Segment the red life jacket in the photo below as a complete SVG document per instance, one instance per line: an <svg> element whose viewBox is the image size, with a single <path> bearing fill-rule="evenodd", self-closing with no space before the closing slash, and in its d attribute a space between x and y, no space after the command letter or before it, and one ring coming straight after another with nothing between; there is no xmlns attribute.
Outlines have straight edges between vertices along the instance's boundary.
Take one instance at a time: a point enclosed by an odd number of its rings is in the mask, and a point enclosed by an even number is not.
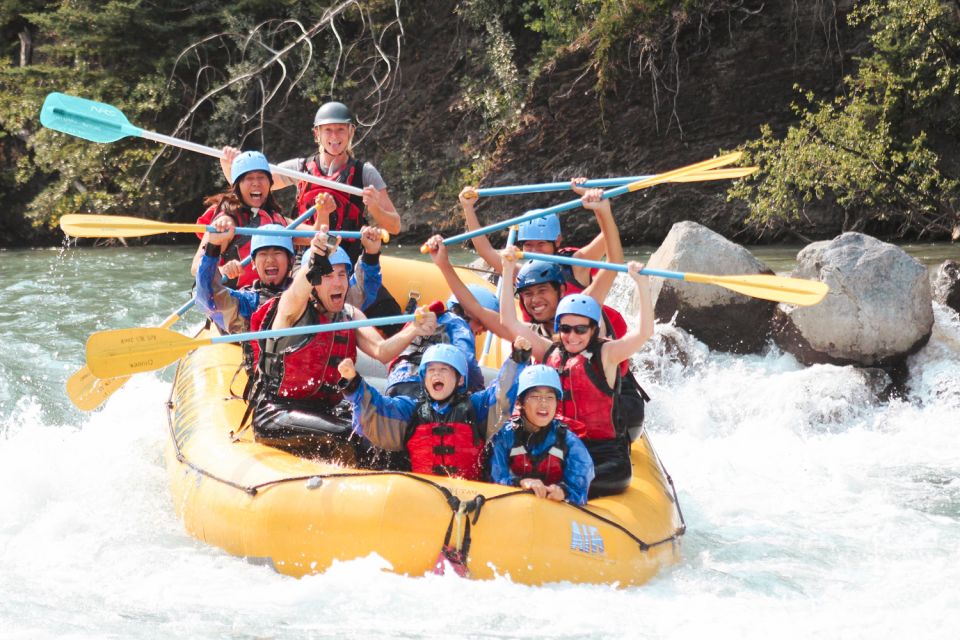
<svg viewBox="0 0 960 640"><path fill-rule="evenodd" d="M590 269L590 280L585 284L577 280L574 275L573 266L569 265L559 265L564 276L566 287L566 295L577 293L581 293L591 282L598 270L594 269ZM566 257L573 257L576 252L581 249L578 247L564 247L555 249L555 255Z"/></svg>
<svg viewBox="0 0 960 640"><path fill-rule="evenodd" d="M354 329L319 333L304 336L280 352L271 351L266 348L266 340L257 340L253 348L259 382L269 400L281 399L303 401L320 404L326 407L333 407L343 399L342 391L336 386L341 376L336 366L345 358L357 359L357 347ZM329 318L316 307L319 303L312 299L296 326L350 321L353 315L353 307L345 305L344 310ZM276 311L278 298L273 298L255 312L251 318L251 331L259 331L262 326L271 324Z"/></svg>
<svg viewBox="0 0 960 640"><path fill-rule="evenodd" d="M316 197L322 192L331 194L337 202L337 211L330 216L330 229L341 230L360 230L364 221L364 205L362 197L301 180L298 184L297 208L300 215L315 205ZM303 171L318 177L363 189L363 162L351 158L333 175L327 176L321 171L318 156L315 155L304 163ZM306 223L312 224L315 219L311 217Z"/></svg>
<svg viewBox="0 0 960 640"><path fill-rule="evenodd" d="M558 423L555 430L555 443L548 449L537 456L533 456L525 444L517 442L517 436L515 436L515 443L509 454L509 462L511 473L519 478L538 478L546 485L559 484L563 479L566 451L566 437L567 429L566 425ZM514 420L514 427L519 435L521 428L519 418Z"/></svg>
<svg viewBox="0 0 960 640"><path fill-rule="evenodd" d="M600 340L576 355L567 354L560 343L556 343L549 348L544 357L544 363L559 371L563 395L558 410L574 434L584 439L601 440L614 439L618 434L613 422L614 392L607 383L602 367L600 349L605 340Z"/></svg>
<svg viewBox="0 0 960 640"><path fill-rule="evenodd" d="M456 477L472 480L479 480L481 475L484 440L477 432L477 417L473 406L466 394L457 394L451 401L451 405L443 416L435 411L429 398L422 400L417 407L409 428L406 446L409 452L412 472Z"/></svg>

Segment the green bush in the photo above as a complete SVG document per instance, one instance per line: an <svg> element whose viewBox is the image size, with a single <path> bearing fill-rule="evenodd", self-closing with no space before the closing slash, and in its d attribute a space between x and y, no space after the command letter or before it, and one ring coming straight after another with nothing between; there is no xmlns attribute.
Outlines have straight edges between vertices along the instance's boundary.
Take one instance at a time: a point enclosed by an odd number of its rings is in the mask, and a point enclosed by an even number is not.
<svg viewBox="0 0 960 640"><path fill-rule="evenodd" d="M960 60L960 23L956 7L938 0L866 0L851 13L850 24L867 26L872 51L857 60L857 71L844 79L845 94L833 100L818 100L808 91L794 107L798 122L781 137L765 126L760 137L744 146L750 161L761 166L756 178L738 182L729 191L729 197L746 201L750 210L748 222L760 229L779 230L802 218L811 205L833 207L844 230L879 229L903 237L943 236L960 233L958 180L944 170L943 149L955 153L960 122L958 67Z"/></svg>

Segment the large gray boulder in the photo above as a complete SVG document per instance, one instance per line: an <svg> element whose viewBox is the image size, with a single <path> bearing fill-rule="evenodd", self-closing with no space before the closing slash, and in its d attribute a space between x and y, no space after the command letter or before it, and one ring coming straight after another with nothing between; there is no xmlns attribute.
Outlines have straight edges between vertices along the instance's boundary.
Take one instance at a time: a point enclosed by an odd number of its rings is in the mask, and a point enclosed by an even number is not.
<svg viewBox="0 0 960 640"><path fill-rule="evenodd" d="M953 260L946 260L939 267L934 278L933 287L933 299L942 304L956 311L960 312L960 263Z"/></svg>
<svg viewBox="0 0 960 640"><path fill-rule="evenodd" d="M773 334L778 345L806 364L823 363L872 367L895 367L903 365L907 356L917 351L929 340L934 320L928 274L925 266L898 247L861 233L847 232L830 241L816 242L806 247L798 254L794 277L824 281L831 290L821 303L806 308L779 304L773 319Z"/></svg>
<svg viewBox="0 0 960 640"><path fill-rule="evenodd" d="M776 303L751 298L714 285L691 283L674 279L652 278L652 295L656 319L661 322L668 322L676 315L676 326L682 328L713 349L742 354L760 352L768 338L770 321ZM773 274L771 270L741 246L697 223L686 221L674 224L661 245L648 262L648 267L664 270L722 275Z"/></svg>

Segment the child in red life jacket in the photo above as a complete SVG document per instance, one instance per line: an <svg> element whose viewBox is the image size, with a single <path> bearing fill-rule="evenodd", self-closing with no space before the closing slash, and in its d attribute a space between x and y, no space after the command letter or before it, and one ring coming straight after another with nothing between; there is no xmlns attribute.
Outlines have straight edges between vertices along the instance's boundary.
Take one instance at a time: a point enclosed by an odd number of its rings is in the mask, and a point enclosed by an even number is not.
<svg viewBox="0 0 960 640"><path fill-rule="evenodd" d="M553 368L543 365L535 365L526 368L520 375L518 389L520 414L492 437L491 479L498 484L510 485L533 491L537 497L581 505L586 503L590 484L595 474L593 461L585 446L556 415L562 389L559 376Z"/></svg>
<svg viewBox="0 0 960 640"><path fill-rule="evenodd" d="M510 414L516 397L517 377L529 358L529 343L521 338L514 343L513 356L505 361L496 380L484 390L467 394L465 384L468 372L466 358L458 348L447 344L433 345L426 350L420 363L420 374L425 394L417 398L403 395L394 397L384 396L358 376L352 360L346 359L337 366L346 383L343 395L354 403L354 430L382 449L408 452L413 472L480 480L482 468L482 454L487 441Z"/></svg>

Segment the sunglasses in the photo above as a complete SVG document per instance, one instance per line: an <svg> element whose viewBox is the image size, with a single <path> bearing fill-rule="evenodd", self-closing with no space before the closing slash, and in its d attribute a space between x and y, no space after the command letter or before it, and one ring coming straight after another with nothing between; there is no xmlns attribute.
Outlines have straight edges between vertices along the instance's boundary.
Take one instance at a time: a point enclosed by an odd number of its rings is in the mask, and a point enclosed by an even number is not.
<svg viewBox="0 0 960 640"><path fill-rule="evenodd" d="M572 332L580 336L587 334L592 328L590 324L577 325L560 324L558 329L561 334L568 334Z"/></svg>

